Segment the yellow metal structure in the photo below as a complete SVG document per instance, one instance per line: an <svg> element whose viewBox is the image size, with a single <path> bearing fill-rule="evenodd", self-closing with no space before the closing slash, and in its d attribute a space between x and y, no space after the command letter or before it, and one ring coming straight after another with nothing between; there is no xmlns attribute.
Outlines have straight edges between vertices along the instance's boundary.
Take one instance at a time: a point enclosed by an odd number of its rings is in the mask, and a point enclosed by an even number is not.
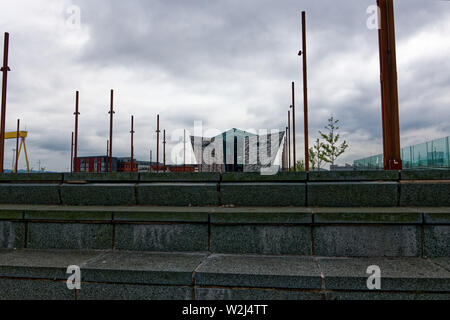
<svg viewBox="0 0 450 320"><path fill-rule="evenodd" d="M25 140L27 137L27 132L25 131L19 131L19 136L18 138L21 139L20 146L17 158L19 159L22 148L23 145L24 150L28 173L30 173L29 161L28 158L27 151L26 147ZM5 135L5 139L17 139L17 135L17 131L15 132L6 132Z"/></svg>

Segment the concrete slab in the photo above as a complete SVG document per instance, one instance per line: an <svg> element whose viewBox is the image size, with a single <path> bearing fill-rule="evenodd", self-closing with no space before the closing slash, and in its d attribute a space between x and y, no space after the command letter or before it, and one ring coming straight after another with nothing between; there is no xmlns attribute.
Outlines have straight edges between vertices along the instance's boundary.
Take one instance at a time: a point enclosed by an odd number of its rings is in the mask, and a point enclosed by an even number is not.
<svg viewBox="0 0 450 320"><path fill-rule="evenodd" d="M318 226L314 228L314 241L315 255L320 256L349 257L416 257L421 256L421 232L419 226L375 226L359 226L351 225L349 226Z"/></svg>
<svg viewBox="0 0 450 320"><path fill-rule="evenodd" d="M450 180L446 182L443 182L411 181L412 182L403 181L400 185L400 206L415 206L422 207L420 206L437 207L450 207Z"/></svg>
<svg viewBox="0 0 450 320"><path fill-rule="evenodd" d="M136 193L134 184L123 184L119 183L115 184L108 184L103 184L73 185L65 184L61 186L61 196L63 205L74 206L90 206L94 205L101 206L113 206L136 205Z"/></svg>
<svg viewBox="0 0 450 320"><path fill-rule="evenodd" d="M131 172L115 172L111 173L64 173L64 182L68 183L79 182L77 183L86 182L84 183L91 182L101 182L103 183L108 182L131 183L137 183L139 180L139 174Z"/></svg>
<svg viewBox="0 0 450 320"><path fill-rule="evenodd" d="M327 290L356 290L369 291L367 284L368 279L371 274L366 273L369 266L378 266L381 271L381 291L412 291L435 292L450 292L450 272L440 267L425 259L419 258L316 258L321 270L325 277L325 286Z"/></svg>
<svg viewBox="0 0 450 320"><path fill-rule="evenodd" d="M306 184L302 183L262 183L221 183L220 188L221 205L250 206L255 206L260 207L265 206L270 207L293 206L304 207L306 203Z"/></svg>
<svg viewBox="0 0 450 320"><path fill-rule="evenodd" d="M424 255L427 257L450 257L450 225L443 226L442 224L438 226L424 226Z"/></svg>
<svg viewBox="0 0 450 320"><path fill-rule="evenodd" d="M53 281L31 280L7 279L0 279L0 300L35 300L39 301L58 300L75 300L75 292L68 289L65 281L57 282Z"/></svg>
<svg viewBox="0 0 450 320"><path fill-rule="evenodd" d="M398 200L398 188L397 183L393 182L322 182L312 182L307 184L308 196L308 206L317 207L396 207Z"/></svg>
<svg viewBox="0 0 450 320"><path fill-rule="evenodd" d="M114 284L81 283L81 290L78 290L78 300L121 300L119 301L128 300L192 300L192 288L185 286L157 286L137 285L115 284Z"/></svg>
<svg viewBox="0 0 450 320"><path fill-rule="evenodd" d="M263 175L260 173L222 173L222 181L225 182L281 182L285 181L294 182L305 182L307 178L306 172L281 172L274 175Z"/></svg>
<svg viewBox="0 0 450 320"><path fill-rule="evenodd" d="M312 223L312 210L308 208L256 208L248 207L244 208L225 208L213 209L211 215L211 223L218 224L223 224L225 223L232 224L308 224Z"/></svg>
<svg viewBox="0 0 450 320"><path fill-rule="evenodd" d="M417 208L314 208L312 210L314 214L314 222L320 224L400 224L422 224L422 213L419 212Z"/></svg>
<svg viewBox="0 0 450 320"><path fill-rule="evenodd" d="M82 269L83 281L91 282L136 284L159 285L175 285L188 286L192 285L192 276L193 272L207 256L207 254L157 253L129 252L123 252L115 251L106 254L86 264Z"/></svg>
<svg viewBox="0 0 450 320"><path fill-rule="evenodd" d="M323 296L321 292L317 291L303 291L287 290L265 289L250 289L228 288L195 288L195 296L196 300L209 301L263 301L286 300L322 300Z"/></svg>
<svg viewBox="0 0 450 320"><path fill-rule="evenodd" d="M186 173L180 172L182 173L141 173L139 179L140 182L217 182L217 184L220 180L220 173L199 172L193 173L186 172Z"/></svg>
<svg viewBox="0 0 450 320"><path fill-rule="evenodd" d="M62 182L63 178L63 173L29 173L31 174L25 173L2 173L0 176L0 181L5 182L58 182Z"/></svg>
<svg viewBox="0 0 450 320"><path fill-rule="evenodd" d="M304 226L280 226L258 225L211 225L211 251L215 253L248 254L287 255L311 255L311 228Z"/></svg>
<svg viewBox="0 0 450 320"><path fill-rule="evenodd" d="M34 249L74 249L87 250L92 249L96 250L107 249L111 249L113 242L113 228L112 224L102 224L98 223L94 224L72 223L33 223L28 223L28 228L27 247Z"/></svg>
<svg viewBox="0 0 450 320"><path fill-rule="evenodd" d="M450 207L443 207L439 208L418 208L419 212L422 212L424 215L424 219L426 224L448 225L450 225Z"/></svg>
<svg viewBox="0 0 450 320"><path fill-rule="evenodd" d="M195 277L195 284L202 286L252 287L259 288L321 289L322 283L319 270L312 257L285 256L278 257L274 256L260 256L216 255L216 254L209 257L197 270Z"/></svg>
<svg viewBox="0 0 450 320"><path fill-rule="evenodd" d="M37 250L24 249L20 250L0 250L0 277L32 279L40 279L67 280L68 276L66 272L68 267L72 265L76 265L81 267L88 261L100 255L103 252L93 251L56 250Z"/></svg>
<svg viewBox="0 0 450 320"><path fill-rule="evenodd" d="M138 185L138 202L140 205L167 206L209 206L218 205L218 198L217 183L150 183L146 184L144 183Z"/></svg>
<svg viewBox="0 0 450 320"><path fill-rule="evenodd" d="M399 180L399 171L335 171L321 172L313 171L309 173L308 181L328 181L332 182L341 181L395 181Z"/></svg>
<svg viewBox="0 0 450 320"><path fill-rule="evenodd" d="M133 207L131 208L125 208L121 210L114 208L114 221L121 222L201 222L208 223L208 208L186 207Z"/></svg>
<svg viewBox="0 0 450 320"><path fill-rule="evenodd" d="M450 180L450 170L403 170L401 173L401 179L404 180Z"/></svg>
<svg viewBox="0 0 450 320"><path fill-rule="evenodd" d="M172 252L185 252L208 251L208 224L157 224L153 223L151 224L120 224L115 226L115 248L121 250L141 251Z"/></svg>
<svg viewBox="0 0 450 320"><path fill-rule="evenodd" d="M8 184L2 183L0 186L0 204L15 204L48 205L55 205L60 204L60 201L58 188L59 188L58 184L12 184Z"/></svg>
<svg viewBox="0 0 450 320"><path fill-rule="evenodd" d="M4 221L0 221L0 248L3 249L24 248L25 244L25 223L19 222Z"/></svg>

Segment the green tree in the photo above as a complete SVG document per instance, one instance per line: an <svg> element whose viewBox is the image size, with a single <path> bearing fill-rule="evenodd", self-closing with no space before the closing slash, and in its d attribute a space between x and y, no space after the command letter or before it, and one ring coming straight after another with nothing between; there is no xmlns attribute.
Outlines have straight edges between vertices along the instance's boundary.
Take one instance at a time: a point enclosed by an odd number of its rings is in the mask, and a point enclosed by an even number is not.
<svg viewBox="0 0 450 320"><path fill-rule="evenodd" d="M324 133L320 131L319 132L321 136L325 141L323 144L323 151L324 149L323 157L323 161L334 165L337 158L341 156L346 150L349 147L346 141L343 141L342 144L339 144L340 136L337 132L340 128L339 127L339 120L335 120L333 116L328 120L328 124L325 128L329 133Z"/></svg>
<svg viewBox="0 0 450 320"><path fill-rule="evenodd" d="M312 167L312 170L316 170L319 171L322 165L322 164L325 160L325 155L324 144L318 138L312 148L309 149L309 160Z"/></svg>
<svg viewBox="0 0 450 320"><path fill-rule="evenodd" d="M304 172L305 170L305 163L302 159L301 161L297 161L296 168L297 171L300 172ZM294 167L293 169L292 167L290 171L294 172Z"/></svg>

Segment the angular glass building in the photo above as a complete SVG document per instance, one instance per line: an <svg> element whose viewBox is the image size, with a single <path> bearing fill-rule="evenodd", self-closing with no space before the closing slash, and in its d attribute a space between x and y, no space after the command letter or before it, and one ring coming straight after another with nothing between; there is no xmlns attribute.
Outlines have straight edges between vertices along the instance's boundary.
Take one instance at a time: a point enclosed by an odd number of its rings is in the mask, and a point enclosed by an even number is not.
<svg viewBox="0 0 450 320"><path fill-rule="evenodd" d="M191 142L197 162L199 165L199 171L206 172L258 172L264 169L273 168L276 158L280 151L280 147L285 134L285 132L273 132L269 134L258 135L234 128L215 137L209 138L191 136Z"/></svg>
<svg viewBox="0 0 450 320"><path fill-rule="evenodd" d="M403 166L404 169L425 169L429 168L444 169L450 169L450 137L443 138L416 145L404 148L401 151ZM384 169L383 160L383 154L374 156L354 161L354 167L358 170L380 170Z"/></svg>

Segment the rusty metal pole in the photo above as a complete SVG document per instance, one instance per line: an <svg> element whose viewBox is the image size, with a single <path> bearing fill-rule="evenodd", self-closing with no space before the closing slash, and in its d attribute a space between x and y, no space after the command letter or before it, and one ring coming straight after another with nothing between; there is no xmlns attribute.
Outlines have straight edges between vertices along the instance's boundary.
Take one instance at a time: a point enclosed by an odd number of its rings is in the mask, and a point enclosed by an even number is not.
<svg viewBox="0 0 450 320"><path fill-rule="evenodd" d="M1 124L0 137L0 173L4 173L4 157L5 139L6 111L7 89L7 74L10 70L8 65L9 49L9 33L5 33L4 40L4 54L3 65L0 71L3 72L2 90L1 111L1 121L0 126Z"/></svg>
<svg viewBox="0 0 450 320"><path fill-rule="evenodd" d="M16 146L16 155L14 171L16 173L18 173L18 167L19 149L19 144L20 126L20 119L18 119L17 122L17 129Z"/></svg>
<svg viewBox="0 0 450 320"><path fill-rule="evenodd" d="M305 157L305 171L309 173L309 130L308 107L308 96L307 73L307 59L306 36L306 15L305 11L302 11L302 51L299 52L299 56L302 56L303 66L303 83L304 105L304 135Z"/></svg>
<svg viewBox="0 0 450 320"><path fill-rule="evenodd" d="M295 112L295 84L296 83L292 82L292 107L293 135L293 171L296 172L296 148L296 131Z"/></svg>
<svg viewBox="0 0 450 320"><path fill-rule="evenodd" d="M399 109L398 102L397 67L396 58L395 26L394 17L394 5L393 0L377 0L377 4L380 12L379 41L381 80L382 111L383 133L384 165L385 170L402 170L402 164L400 142Z"/></svg>
<svg viewBox="0 0 450 320"><path fill-rule="evenodd" d="M110 131L109 150L109 172L112 172L112 154L113 134L113 116L115 112L114 111L114 90L111 90L110 105L110 112L109 110L110 118Z"/></svg>
<svg viewBox="0 0 450 320"><path fill-rule="evenodd" d="M73 173L73 157L74 141L74 132L72 132L71 139L71 152L70 169L70 173Z"/></svg>
<svg viewBox="0 0 450 320"><path fill-rule="evenodd" d="M76 100L75 111L74 116L75 114L75 128L74 145L73 160L75 163L75 172L78 172L77 165L77 161L78 141L78 135L79 117L80 113L79 112L79 91L76 91Z"/></svg>
<svg viewBox="0 0 450 320"><path fill-rule="evenodd" d="M166 163L166 130L163 130L163 160L164 168L164 172L167 172Z"/></svg>
<svg viewBox="0 0 450 320"><path fill-rule="evenodd" d="M150 161L149 172L152 172L152 150L150 150Z"/></svg>
<svg viewBox="0 0 450 320"><path fill-rule="evenodd" d="M130 159L131 172L134 172L134 137L134 132L135 134L134 127L134 116L131 116L131 132L130 130L131 136L131 161Z"/></svg>
<svg viewBox="0 0 450 320"><path fill-rule="evenodd" d="M158 174L159 172L159 147L160 129L160 117L161 116L157 115L157 131L156 129L157 137L157 159L156 170Z"/></svg>
<svg viewBox="0 0 450 320"><path fill-rule="evenodd" d="M291 162L292 164L291 157L291 122L290 111L288 111L288 133L287 137L288 141L288 161L289 159L288 168L290 172L291 166Z"/></svg>

